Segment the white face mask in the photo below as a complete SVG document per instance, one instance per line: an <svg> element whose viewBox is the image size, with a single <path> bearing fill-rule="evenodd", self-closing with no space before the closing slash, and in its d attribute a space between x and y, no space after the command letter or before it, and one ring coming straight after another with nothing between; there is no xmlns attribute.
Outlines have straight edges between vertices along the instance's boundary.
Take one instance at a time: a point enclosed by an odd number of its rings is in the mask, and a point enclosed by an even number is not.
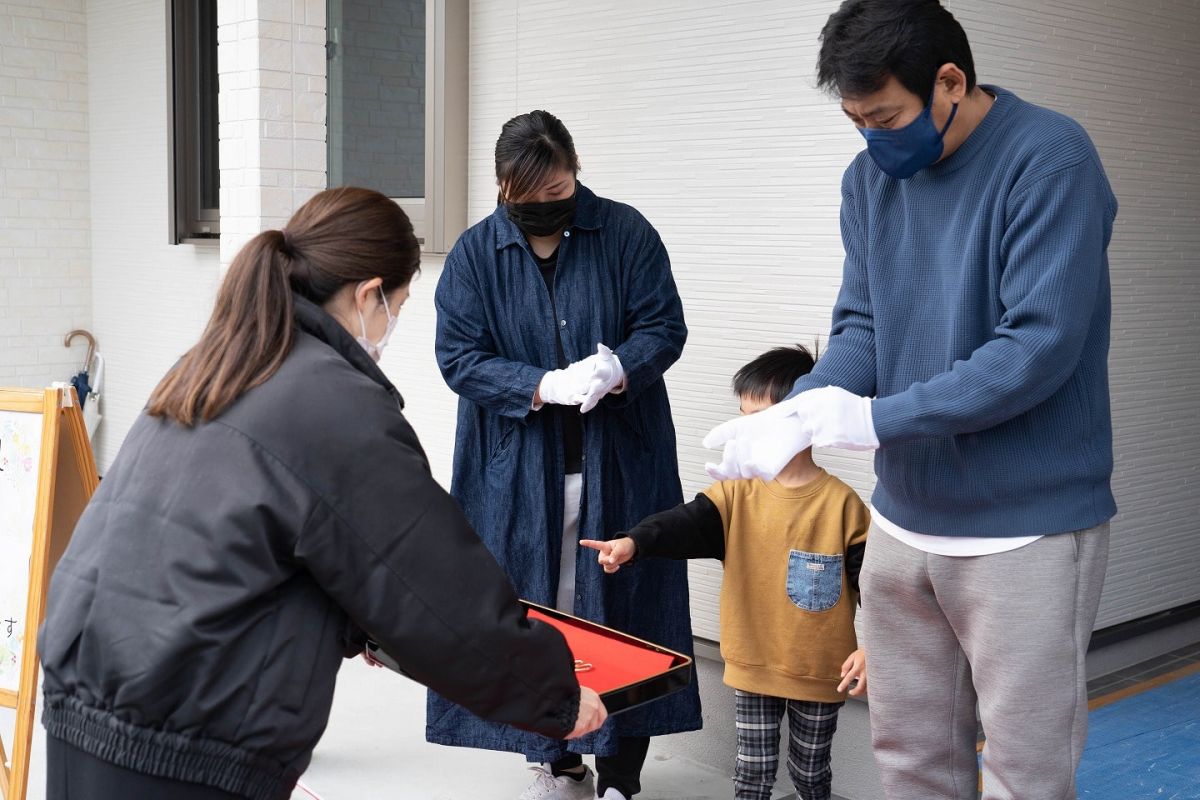
<svg viewBox="0 0 1200 800"><path fill-rule="evenodd" d="M355 339L375 362L379 361L399 317L390 312L386 296L380 285L379 290L382 303L388 319L384 334L377 342L372 342L368 337L364 318L361 309L357 309L360 321L361 335Z"/></svg>

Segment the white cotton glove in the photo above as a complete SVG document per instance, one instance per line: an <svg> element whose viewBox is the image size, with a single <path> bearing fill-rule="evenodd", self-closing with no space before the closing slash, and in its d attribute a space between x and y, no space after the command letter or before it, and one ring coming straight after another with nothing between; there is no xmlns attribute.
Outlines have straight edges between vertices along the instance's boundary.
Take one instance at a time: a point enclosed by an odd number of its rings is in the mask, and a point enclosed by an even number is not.
<svg viewBox="0 0 1200 800"><path fill-rule="evenodd" d="M715 480L730 480L759 477L765 480L772 480L795 455L811 446L811 435L794 412L792 400L785 400L760 412L732 419L714 428L703 440L704 446L711 449L724 447L721 464L706 463L706 471Z"/></svg>
<svg viewBox="0 0 1200 800"><path fill-rule="evenodd" d="M702 443L708 448L725 447L721 464L706 464L707 473L716 480L751 478L773 479L796 454L812 446L860 450L871 450L879 447L871 413L871 398L860 397L838 387L831 386L807 391L757 413L729 420L710 431Z"/></svg>
<svg viewBox="0 0 1200 800"><path fill-rule="evenodd" d="M542 403L534 405L535 410L545 403L564 405L580 405L588 392L596 365L597 355L573 363L564 368L547 372L539 382L538 393Z"/></svg>
<svg viewBox="0 0 1200 800"><path fill-rule="evenodd" d="M795 398L798 416L807 417L807 426L812 435L812 445L816 447L855 450L877 450L880 445L874 428L871 398L858 396L840 387L828 386L803 392Z"/></svg>
<svg viewBox="0 0 1200 800"><path fill-rule="evenodd" d="M585 360L593 362L593 372L586 392L581 403L581 413L586 413L593 409L603 397L610 393L619 393L624 390L625 373L618 356L609 348L602 343L597 346L597 354Z"/></svg>

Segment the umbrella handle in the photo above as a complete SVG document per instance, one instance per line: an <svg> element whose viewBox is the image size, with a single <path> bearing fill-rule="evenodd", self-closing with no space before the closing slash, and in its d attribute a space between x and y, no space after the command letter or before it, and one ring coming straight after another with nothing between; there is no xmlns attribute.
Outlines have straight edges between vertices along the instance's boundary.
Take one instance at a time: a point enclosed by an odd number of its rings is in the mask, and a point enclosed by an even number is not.
<svg viewBox="0 0 1200 800"><path fill-rule="evenodd" d="M64 346L70 348L74 339L80 337L85 338L88 343L88 349L83 368L85 372L90 370L96 347L96 341L94 336L88 331L81 329L77 329L68 333L64 340Z"/></svg>

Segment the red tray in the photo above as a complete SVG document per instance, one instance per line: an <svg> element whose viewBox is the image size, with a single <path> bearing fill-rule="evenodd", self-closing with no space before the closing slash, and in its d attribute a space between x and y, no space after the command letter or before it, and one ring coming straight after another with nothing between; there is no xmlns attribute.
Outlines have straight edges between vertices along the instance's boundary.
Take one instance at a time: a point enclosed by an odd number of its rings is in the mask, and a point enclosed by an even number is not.
<svg viewBox="0 0 1200 800"><path fill-rule="evenodd" d="M685 655L587 620L523 600L530 618L553 626L563 635L576 660L591 667L575 673L580 684L596 691L601 697L609 714L618 713L657 699L684 688L691 682L692 659Z"/></svg>
<svg viewBox="0 0 1200 800"><path fill-rule="evenodd" d="M693 660L688 656L584 619L522 600L529 617L556 628L563 635L576 660L591 665L591 669L575 672L580 684L593 689L600 695L609 714L618 713L660 698L688 686L691 680ZM399 664L387 654L372 640L367 640L365 654L370 662L404 674Z"/></svg>

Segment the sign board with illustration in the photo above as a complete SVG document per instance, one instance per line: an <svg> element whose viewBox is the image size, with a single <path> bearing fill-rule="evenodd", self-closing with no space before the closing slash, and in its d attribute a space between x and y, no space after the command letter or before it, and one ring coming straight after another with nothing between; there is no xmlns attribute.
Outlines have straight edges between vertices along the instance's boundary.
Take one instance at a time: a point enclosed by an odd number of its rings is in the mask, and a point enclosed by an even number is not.
<svg viewBox="0 0 1200 800"><path fill-rule="evenodd" d="M43 617L47 586L52 572L98 482L96 464L73 389L25 390L0 388L0 705L17 711L10 761L0 734L0 796L7 800L25 800L38 686L37 630Z"/></svg>

